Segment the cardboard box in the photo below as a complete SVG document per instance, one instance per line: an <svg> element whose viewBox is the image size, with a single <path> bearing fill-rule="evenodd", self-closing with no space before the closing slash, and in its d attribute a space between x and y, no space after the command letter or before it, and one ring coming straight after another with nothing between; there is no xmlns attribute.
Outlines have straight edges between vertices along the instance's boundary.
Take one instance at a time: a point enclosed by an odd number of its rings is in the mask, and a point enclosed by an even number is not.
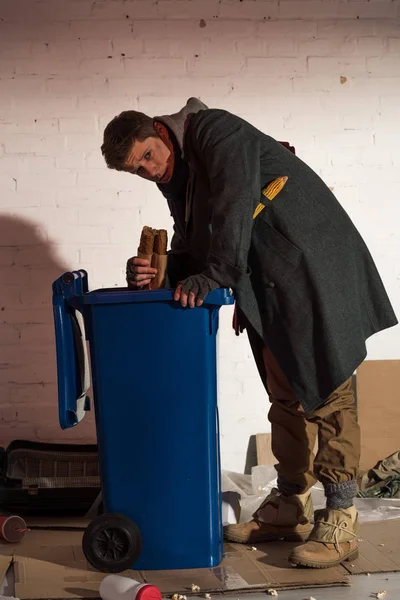
<svg viewBox="0 0 400 600"><path fill-rule="evenodd" d="M362 363L353 377L353 385L356 397L358 418L361 430L361 451L360 470L368 470L374 467L377 462L400 450L400 360L373 360ZM271 433L266 433L256 434L257 460L257 465L273 465L277 462L271 451ZM317 448L317 442L314 451L315 455Z"/></svg>
<svg viewBox="0 0 400 600"><path fill-rule="evenodd" d="M373 468L378 461L383 459L400 449L400 360L376 360L364 362L357 371L358 418L361 430L361 454L360 469L365 470Z"/></svg>
<svg viewBox="0 0 400 600"><path fill-rule="evenodd" d="M257 465L262 465L271 466L275 465L277 461L272 451L271 442L271 433L263 433L261 434L256 434L257 461ZM316 454L318 446L318 440L316 440L313 453Z"/></svg>

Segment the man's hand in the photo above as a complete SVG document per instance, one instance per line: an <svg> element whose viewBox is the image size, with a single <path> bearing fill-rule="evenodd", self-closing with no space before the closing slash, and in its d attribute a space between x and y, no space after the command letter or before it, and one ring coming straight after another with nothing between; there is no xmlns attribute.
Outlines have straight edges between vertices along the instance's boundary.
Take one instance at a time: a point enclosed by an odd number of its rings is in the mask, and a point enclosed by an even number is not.
<svg viewBox="0 0 400 600"><path fill-rule="evenodd" d="M149 260L136 257L132 257L127 261L126 270L126 279L128 286L135 289L139 289L144 286L150 283L157 273L157 269L151 267Z"/></svg>
<svg viewBox="0 0 400 600"><path fill-rule="evenodd" d="M214 289L220 287L218 283L203 275L199 274L200 275L195 275L188 278L179 283L175 291L174 296L174 301L180 301L182 307L186 307L188 304L190 308L202 305L206 296Z"/></svg>

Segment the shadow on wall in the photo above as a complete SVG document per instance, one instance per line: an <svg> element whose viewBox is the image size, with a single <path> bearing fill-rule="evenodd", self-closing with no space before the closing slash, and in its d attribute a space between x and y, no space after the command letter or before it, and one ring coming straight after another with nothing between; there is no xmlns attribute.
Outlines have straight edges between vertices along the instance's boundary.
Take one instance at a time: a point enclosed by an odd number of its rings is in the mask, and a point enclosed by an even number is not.
<svg viewBox="0 0 400 600"><path fill-rule="evenodd" d="M1 270L0 289L0 443L5 446L14 439L66 442L76 441L92 443L95 439L93 417L88 415L78 427L63 433L59 427L56 364L52 302L52 282L71 267L62 263L35 223L5 215L0 215L0 266Z"/></svg>

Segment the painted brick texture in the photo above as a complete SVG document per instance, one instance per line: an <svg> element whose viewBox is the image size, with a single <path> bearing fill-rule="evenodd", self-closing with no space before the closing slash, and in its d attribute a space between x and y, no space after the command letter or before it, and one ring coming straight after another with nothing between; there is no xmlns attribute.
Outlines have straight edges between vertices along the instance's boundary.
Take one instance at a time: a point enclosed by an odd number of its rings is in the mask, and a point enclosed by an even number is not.
<svg viewBox="0 0 400 600"><path fill-rule="evenodd" d="M56 377L50 283L64 271L84 267L89 273L91 287L123 285L125 260L134 254L142 225L171 228L169 211L155 187L128 175L107 170L99 153L103 128L112 117L124 109L139 109L151 115L178 110L190 96L198 96L210 106L234 111L277 139L291 141L300 156L324 178L355 222L370 247L396 309L400 315L400 280L398 224L400 220L398 130L400 123L400 2L387 0L157 0L42 0L0 1L0 439L3 445L16 438L50 441L94 441L93 414L72 431L62 432L58 427ZM234 338L230 328L231 310L221 310L219 377L223 468L244 471L249 436L267 429L268 400L255 368L245 336ZM368 345L370 359L399 358L400 334L396 328L374 337Z"/></svg>

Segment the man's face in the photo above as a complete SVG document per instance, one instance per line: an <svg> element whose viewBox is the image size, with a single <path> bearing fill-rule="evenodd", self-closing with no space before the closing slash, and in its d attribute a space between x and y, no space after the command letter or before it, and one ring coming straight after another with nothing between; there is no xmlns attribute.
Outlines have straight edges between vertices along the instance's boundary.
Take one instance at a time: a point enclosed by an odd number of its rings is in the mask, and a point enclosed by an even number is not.
<svg viewBox="0 0 400 600"><path fill-rule="evenodd" d="M174 159L173 147L168 137L165 140L160 137L149 137L142 141L135 141L131 149L125 164L126 170L131 173L136 174L143 178L156 183L167 183L171 178L173 173Z"/></svg>

